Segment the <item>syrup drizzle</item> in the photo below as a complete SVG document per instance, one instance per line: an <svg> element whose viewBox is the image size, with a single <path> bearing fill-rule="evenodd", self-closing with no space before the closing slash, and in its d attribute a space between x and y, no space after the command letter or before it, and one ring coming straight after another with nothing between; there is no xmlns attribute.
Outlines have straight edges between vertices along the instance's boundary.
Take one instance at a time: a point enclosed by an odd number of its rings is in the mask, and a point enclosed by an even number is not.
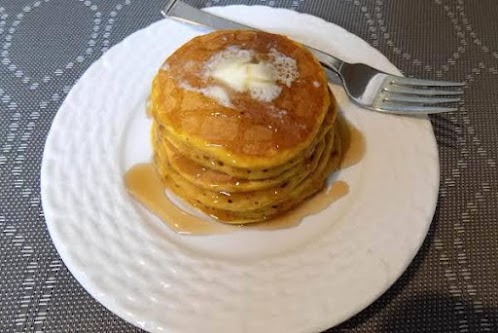
<svg viewBox="0 0 498 333"><path fill-rule="evenodd" d="M343 181L336 181L323 190L290 211L270 220L264 222L241 225L235 225L225 224L209 218L205 219L195 216L184 211L171 201L165 193L165 188L152 163L136 164L124 175L125 186L128 192L140 203L151 212L157 216L173 230L177 233L195 235L217 234L233 232L241 228L263 230L272 230L289 228L298 225L306 216L316 214L349 193L349 185ZM361 132L341 118L338 125L343 127L341 131L344 153L340 168L346 168L359 162L365 153L365 141Z"/></svg>

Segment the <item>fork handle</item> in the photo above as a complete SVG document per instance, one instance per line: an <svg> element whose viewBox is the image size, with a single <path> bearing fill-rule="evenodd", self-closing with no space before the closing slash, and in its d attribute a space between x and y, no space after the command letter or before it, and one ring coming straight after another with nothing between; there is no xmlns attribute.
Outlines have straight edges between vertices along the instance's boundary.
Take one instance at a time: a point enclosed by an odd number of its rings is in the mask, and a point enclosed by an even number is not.
<svg viewBox="0 0 498 333"><path fill-rule="evenodd" d="M169 17L173 19L186 22L191 24L205 26L217 29L221 29L258 30L258 29L229 20L198 9L179 0L168 0L162 11L163 17ZM323 66L341 75L340 71L342 66L345 62L331 55L311 47L304 45L306 47L310 50Z"/></svg>

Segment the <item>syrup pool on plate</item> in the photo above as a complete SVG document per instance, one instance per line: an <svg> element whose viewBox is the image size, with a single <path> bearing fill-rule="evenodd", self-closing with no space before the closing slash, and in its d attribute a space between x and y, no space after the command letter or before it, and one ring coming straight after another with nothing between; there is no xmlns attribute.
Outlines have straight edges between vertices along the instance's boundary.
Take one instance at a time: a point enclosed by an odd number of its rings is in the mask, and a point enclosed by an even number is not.
<svg viewBox="0 0 498 333"><path fill-rule="evenodd" d="M174 231L181 234L199 235L228 233L244 228L263 230L272 230L289 228L298 225L306 216L316 214L349 193L349 185L343 181L336 181L326 187L321 191L289 211L275 218L263 222L240 225L225 224L208 217L204 219L186 212L177 206L166 194L166 190L152 163L142 163L132 167L124 176L125 186L128 192L141 204L165 223ZM347 126L341 133L342 144L345 151L341 163L341 168L346 168L360 161L365 152L365 146L364 137L358 129L346 122L340 122Z"/></svg>

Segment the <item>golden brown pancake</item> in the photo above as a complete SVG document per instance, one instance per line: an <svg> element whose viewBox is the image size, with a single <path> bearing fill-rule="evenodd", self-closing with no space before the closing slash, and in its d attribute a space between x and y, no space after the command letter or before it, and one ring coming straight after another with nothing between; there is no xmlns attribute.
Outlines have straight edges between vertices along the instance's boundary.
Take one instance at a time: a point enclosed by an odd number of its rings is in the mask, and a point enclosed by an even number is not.
<svg viewBox="0 0 498 333"><path fill-rule="evenodd" d="M309 197L322 190L330 173L338 167L342 156L340 141L340 134L336 133L333 140L334 144L328 146L310 176L293 185L291 189L281 188L276 188L277 194L267 191L256 193L250 193L247 197L231 193L211 192L203 191L201 195L196 195L200 192L192 190L176 176L171 177L171 169L163 161L159 173L167 186L177 195L196 207L213 217L223 222L234 224L248 223L264 221L281 214L296 206Z"/></svg>
<svg viewBox="0 0 498 333"><path fill-rule="evenodd" d="M325 136L327 132L334 126L337 113L335 101L330 106L329 111L317 135L311 144L299 155L283 164L271 168L259 169L237 168L226 165L220 161L211 159L201 155L194 149L189 149L189 147L180 144L166 134L160 125L155 124L153 127L154 135L153 146L155 152L162 152L171 154L174 152L179 154L187 161L195 164L197 168L204 168L213 171L219 171L223 176L220 177L230 176L240 182L240 180L276 180L294 175L298 172L301 172L305 162L311 155L314 151L317 145ZM196 173L193 166L185 165L186 161L182 167L186 172L189 170ZM179 169L180 166L172 164L172 168ZM238 190L242 190L245 186L240 186Z"/></svg>
<svg viewBox="0 0 498 333"><path fill-rule="evenodd" d="M306 166L307 171L299 174L289 180L283 184L260 190L239 192L232 191L230 192L213 189L204 189L196 186L189 182L183 175L172 169L168 160L160 159L159 155L156 158L161 164L166 174L171 178L174 183L178 184L182 193L181 197L190 197L206 205L211 207L237 211L255 209L269 204L273 204L286 199L295 188L302 183L309 174L314 173L319 163L326 163L328 158L322 156L323 152L330 153L333 144L333 140L326 140L329 142L323 144L317 149L316 158L310 159Z"/></svg>
<svg viewBox="0 0 498 333"><path fill-rule="evenodd" d="M247 31L219 31L192 39L169 57L153 81L151 97L151 112L155 121L163 126L166 132L177 141L227 165L242 168L262 169L285 163L296 156L309 146L317 134L330 104L327 81L321 66L309 51L287 37L263 32ZM298 78L289 86L281 84L282 93L270 103L260 101L253 98L247 92L241 93L227 87L213 79L205 76L207 62L215 56L229 48L254 51L254 62L268 60L271 54L277 52L295 60L297 64ZM217 101L199 92L216 86L224 88L230 97L231 107L223 106Z"/></svg>
<svg viewBox="0 0 498 333"><path fill-rule="evenodd" d="M201 210L223 222L239 224L266 220L283 213L322 189L328 176L338 167L341 156L341 142L336 119L337 106L328 86L322 67L308 50L284 36L254 31L219 31L192 39L167 59L153 81L150 103L150 113L153 119L152 138L155 166L164 184L180 197Z"/></svg>

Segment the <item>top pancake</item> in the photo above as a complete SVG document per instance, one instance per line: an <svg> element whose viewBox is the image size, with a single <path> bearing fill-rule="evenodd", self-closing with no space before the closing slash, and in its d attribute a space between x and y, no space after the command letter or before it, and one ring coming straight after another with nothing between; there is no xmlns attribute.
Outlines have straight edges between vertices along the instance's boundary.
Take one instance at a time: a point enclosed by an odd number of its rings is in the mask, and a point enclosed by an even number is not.
<svg viewBox="0 0 498 333"><path fill-rule="evenodd" d="M167 59L153 81L150 106L153 118L177 141L196 150L202 150L203 154L233 167L246 168L266 168L283 164L301 154L313 141L319 131L330 104L327 81L323 69L310 52L300 45L283 36L263 32L247 31L219 31L195 38L181 47ZM205 73L213 58L228 49L242 50L251 52L251 63L262 63L272 61L275 54L282 55L287 59L295 60L297 67L297 74L294 79L287 82L278 81L274 83L280 87L278 96L270 101L266 101L255 98L247 91L239 91ZM222 95L228 102L221 101L204 92L214 87L222 89Z"/></svg>

